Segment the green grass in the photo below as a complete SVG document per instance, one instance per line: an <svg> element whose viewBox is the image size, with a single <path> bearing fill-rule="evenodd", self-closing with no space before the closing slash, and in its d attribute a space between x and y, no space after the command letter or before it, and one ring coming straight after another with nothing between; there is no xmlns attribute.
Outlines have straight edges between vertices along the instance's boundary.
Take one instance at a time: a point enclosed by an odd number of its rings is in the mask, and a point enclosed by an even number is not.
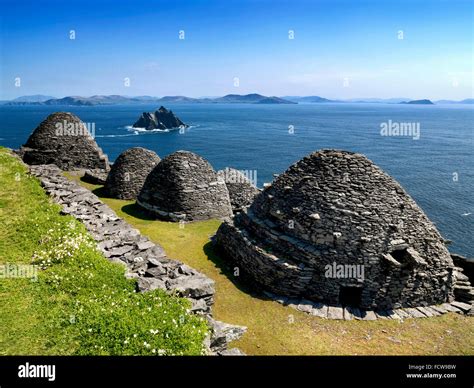
<svg viewBox="0 0 474 388"><path fill-rule="evenodd" d="M70 178L78 181L84 186L94 191L120 216L154 241L162 245L169 256L180 260L204 273L216 282L216 293L214 311L215 318L226 322L248 326L248 331L242 339L231 344L238 347L248 354L259 355L299 355L357 355L449 355L474 354L474 318L451 313L438 317L403 321L381 320L371 322L353 321L333 321L314 317L255 295L236 279L210 244L209 239L216 231L221 222L214 220L186 224L182 230L179 224L159 221L147 216L133 201L126 201L104 198L100 186L92 185L80 181L78 177L68 174Z"/></svg>
<svg viewBox="0 0 474 388"><path fill-rule="evenodd" d="M125 279L123 266L109 262L96 250L96 244L83 225L72 217L59 215L60 208L49 200L37 180L28 175L24 166L5 149L0 149L0 265L37 265L38 271L37 280L23 277L17 278L5 276L0 277L0 355L173 355L197 355L203 352L203 340L209 330L204 320L187 312L190 305L187 300L156 291L145 293L135 293L135 281Z"/></svg>

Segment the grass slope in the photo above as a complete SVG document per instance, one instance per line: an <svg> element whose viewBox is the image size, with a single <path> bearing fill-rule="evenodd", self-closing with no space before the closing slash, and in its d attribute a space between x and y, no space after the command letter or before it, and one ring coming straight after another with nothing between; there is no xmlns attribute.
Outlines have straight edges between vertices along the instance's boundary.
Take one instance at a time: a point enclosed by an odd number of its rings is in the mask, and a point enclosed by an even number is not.
<svg viewBox="0 0 474 388"><path fill-rule="evenodd" d="M96 250L95 243L82 224L71 217L59 215L60 208L49 200L36 179L27 175L25 166L5 149L0 149L0 267L0 355L121 355L202 354L202 344L207 331L207 326L203 319L187 313L189 302L184 299L166 295L161 290L144 294L135 292L135 282L124 277L124 267L110 262ZM39 269L36 281L25 277L15 278L10 270L19 265L37 265ZM4 265L9 268L7 277Z"/></svg>
<svg viewBox="0 0 474 388"><path fill-rule="evenodd" d="M401 322L393 320L381 320L370 322L354 321L332 321L311 316L253 294L241 284L225 266L223 261L214 251L209 242L209 237L213 235L221 222L214 220L185 224L184 228L180 228L179 224L155 220L148 217L131 201L127 201L105 198L100 187L82 182L78 177L68 174L70 178L78 181L84 186L92 190L120 216L150 238L163 246L169 256L180 260L204 273L216 282L216 293L214 311L215 318L227 322L248 326L248 331L240 341L232 343L248 354L255 355L401 355L449 355L474 354L474 318L452 313L428 319L412 319Z"/></svg>

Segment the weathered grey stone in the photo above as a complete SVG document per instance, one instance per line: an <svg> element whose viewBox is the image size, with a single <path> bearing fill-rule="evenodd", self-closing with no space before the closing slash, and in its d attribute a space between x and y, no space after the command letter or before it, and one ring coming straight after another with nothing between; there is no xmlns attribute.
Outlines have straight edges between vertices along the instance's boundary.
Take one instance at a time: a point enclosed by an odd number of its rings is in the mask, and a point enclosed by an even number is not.
<svg viewBox="0 0 474 388"><path fill-rule="evenodd" d="M303 299L299 305L297 307L298 310L301 311L308 313L312 313L311 312L313 309L313 302L306 300Z"/></svg>
<svg viewBox="0 0 474 388"><path fill-rule="evenodd" d="M246 332L247 328L243 326L232 325L212 319L213 318L208 318L208 321L211 328L211 334L210 343L211 349L215 352L221 352L225 350L229 342L234 341L238 339Z"/></svg>
<svg viewBox="0 0 474 388"><path fill-rule="evenodd" d="M314 305L312 310L311 313L313 315L322 318L327 318L328 316L328 306L321 303L319 303Z"/></svg>
<svg viewBox="0 0 474 388"><path fill-rule="evenodd" d="M108 174L108 169L93 169L91 170L85 170L82 180L88 183L99 185L104 185L106 181Z"/></svg>
<svg viewBox="0 0 474 388"><path fill-rule="evenodd" d="M109 169L109 163L107 157L99 147L91 135L86 125L76 116L70 113L62 112L55 112L48 116L33 132L28 139L26 143L19 151L19 153L25 163L32 165L41 165L54 164L64 170L87 169Z"/></svg>
<svg viewBox="0 0 474 388"><path fill-rule="evenodd" d="M214 281L202 275L201 276L182 276L175 279L170 279L166 281L166 285L168 289L176 290L180 295L184 297L199 298L215 294L214 293Z"/></svg>
<svg viewBox="0 0 474 388"><path fill-rule="evenodd" d="M377 317L374 311L370 310L361 310L362 321L363 320L370 321L377 320Z"/></svg>
<svg viewBox="0 0 474 388"><path fill-rule="evenodd" d="M209 163L201 157L193 153L185 151L177 151L163 159L149 174L136 200L139 205L164 219L176 222L181 220L186 221L204 220L214 218L227 218L233 215L228 191L224 181L220 179Z"/></svg>
<svg viewBox="0 0 474 388"><path fill-rule="evenodd" d="M321 301L329 305L341 305L354 304L364 310L382 311L400 307L425 306L453 301L455 279L453 273L453 262L442 237L423 212L398 183L364 156L343 151L323 150L305 157L279 176L257 196L249 207L221 225L216 236L216 244L225 258L234 266L238 266L248 279L261 289L291 298ZM334 267L342 267L343 276L326 272ZM470 289L457 288L460 293L469 297ZM364 280L355 271L360 268L364 269ZM352 296L357 301L343 300Z"/></svg>
<svg viewBox="0 0 474 388"><path fill-rule="evenodd" d="M462 311L460 309L456 307L451 304L447 303L443 303L441 306L446 310L449 312L454 312L458 313Z"/></svg>
<svg viewBox="0 0 474 388"><path fill-rule="evenodd" d="M442 305L432 305L434 306L430 306L433 310L437 311L441 314L445 314L450 311L445 309Z"/></svg>
<svg viewBox="0 0 474 388"><path fill-rule="evenodd" d="M404 319L408 319L413 317L403 309L401 308L397 309L394 309L394 311L402 320Z"/></svg>
<svg viewBox="0 0 474 388"><path fill-rule="evenodd" d="M465 313L467 313L471 310L472 306L469 304L461 302L453 301L455 302L451 302L451 306L453 306L458 309Z"/></svg>
<svg viewBox="0 0 474 388"><path fill-rule="evenodd" d="M401 319L401 318L394 310L390 309L386 311L388 315L389 318L392 319Z"/></svg>
<svg viewBox="0 0 474 388"><path fill-rule="evenodd" d="M130 200L135 199L142 188L145 181L148 175L160 161L159 156L154 152L141 147L134 147L128 149L119 155L108 174L104 189L109 197Z"/></svg>
<svg viewBox="0 0 474 388"><path fill-rule="evenodd" d="M229 194L233 212L238 212L250 205L255 197L260 192L251 181L241 171L231 168L226 168L217 172L218 175L226 184Z"/></svg>
<svg viewBox="0 0 474 388"><path fill-rule="evenodd" d="M426 316L421 312L418 309L414 308L406 308L403 310L413 318L425 318Z"/></svg>
<svg viewBox="0 0 474 388"><path fill-rule="evenodd" d="M230 348L232 349L227 349L218 353L219 355L224 356L244 356L245 354L240 349L236 348Z"/></svg>
<svg viewBox="0 0 474 388"><path fill-rule="evenodd" d="M330 319L335 319L340 320L344 319L344 317L343 308L339 306L328 306L328 313L327 318Z"/></svg>
<svg viewBox="0 0 474 388"><path fill-rule="evenodd" d="M432 307L430 306L425 306L427 307L423 307L427 310L433 315L431 316L440 316L441 314L441 313Z"/></svg>
<svg viewBox="0 0 474 388"><path fill-rule="evenodd" d="M431 310L421 306L420 306L416 308L418 309L416 310L418 310L424 315L427 317L431 317L435 315L431 312Z"/></svg>
<svg viewBox="0 0 474 388"><path fill-rule="evenodd" d="M156 278L146 277L138 277L137 280L137 288L140 292L151 291L157 289L166 290L167 288L164 281Z"/></svg>
<svg viewBox="0 0 474 388"><path fill-rule="evenodd" d="M343 314L344 320L350 320L354 319L353 315L352 314L346 306L343 310Z"/></svg>

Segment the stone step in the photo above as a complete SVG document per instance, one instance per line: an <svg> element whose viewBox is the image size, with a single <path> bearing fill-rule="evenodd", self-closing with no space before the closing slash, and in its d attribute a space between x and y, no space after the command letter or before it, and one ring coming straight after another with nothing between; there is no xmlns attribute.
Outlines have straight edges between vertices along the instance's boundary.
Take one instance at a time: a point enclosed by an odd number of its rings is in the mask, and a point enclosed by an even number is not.
<svg viewBox="0 0 474 388"><path fill-rule="evenodd" d="M424 314L416 308L405 308L404 310L413 318L424 318L427 316Z"/></svg>
<svg viewBox="0 0 474 388"><path fill-rule="evenodd" d="M454 312L458 313L462 311L458 308L448 303L443 303L441 306L449 312Z"/></svg>
<svg viewBox="0 0 474 388"><path fill-rule="evenodd" d="M342 320L344 319L343 308L340 306L328 306L328 311L327 318L330 319Z"/></svg>
<svg viewBox="0 0 474 388"><path fill-rule="evenodd" d="M401 308L397 308L399 309L394 309L394 312L402 319L408 319L413 317L407 312L403 309Z"/></svg>
<svg viewBox="0 0 474 388"><path fill-rule="evenodd" d="M421 312L421 313L427 317L433 317L434 315L430 310L424 307L420 307L422 306L418 307L417 306L417 310Z"/></svg>
<svg viewBox="0 0 474 388"><path fill-rule="evenodd" d="M440 316L442 313L438 311L431 306L427 306L423 308L427 309L425 310L431 311L429 312L433 315L431 316Z"/></svg>
<svg viewBox="0 0 474 388"><path fill-rule="evenodd" d="M441 305L432 305L434 306L430 306L430 308L440 313L441 314L445 314L449 312L447 309L446 309Z"/></svg>
<svg viewBox="0 0 474 388"><path fill-rule="evenodd" d="M455 302L451 302L451 306L453 306L456 308L461 310L462 312L467 313L471 310L472 307L471 304L469 304L457 301L453 301Z"/></svg>
<svg viewBox="0 0 474 388"><path fill-rule="evenodd" d="M319 304L315 304L313 307L313 309L311 312L312 315L322 318L327 318L328 316L328 306L324 304L320 303Z"/></svg>

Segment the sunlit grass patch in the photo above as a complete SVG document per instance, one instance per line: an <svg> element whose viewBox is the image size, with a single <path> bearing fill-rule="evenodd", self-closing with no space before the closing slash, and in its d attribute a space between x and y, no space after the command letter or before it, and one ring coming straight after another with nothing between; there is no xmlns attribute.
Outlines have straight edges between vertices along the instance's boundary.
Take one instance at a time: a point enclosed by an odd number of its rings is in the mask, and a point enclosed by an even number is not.
<svg viewBox="0 0 474 388"><path fill-rule="evenodd" d="M0 354L46 355L50 354L107 355L197 355L203 353L203 342L208 330L206 322L201 318L188 313L189 301L157 291L146 293L135 293L135 281L124 278L125 268L104 258L96 248L96 244L83 225L72 217L60 215L60 207L51 202L36 179L28 175L25 166L5 149L0 150L0 265L10 264L35 265L38 270L37 279L5 277L0 279Z"/></svg>

